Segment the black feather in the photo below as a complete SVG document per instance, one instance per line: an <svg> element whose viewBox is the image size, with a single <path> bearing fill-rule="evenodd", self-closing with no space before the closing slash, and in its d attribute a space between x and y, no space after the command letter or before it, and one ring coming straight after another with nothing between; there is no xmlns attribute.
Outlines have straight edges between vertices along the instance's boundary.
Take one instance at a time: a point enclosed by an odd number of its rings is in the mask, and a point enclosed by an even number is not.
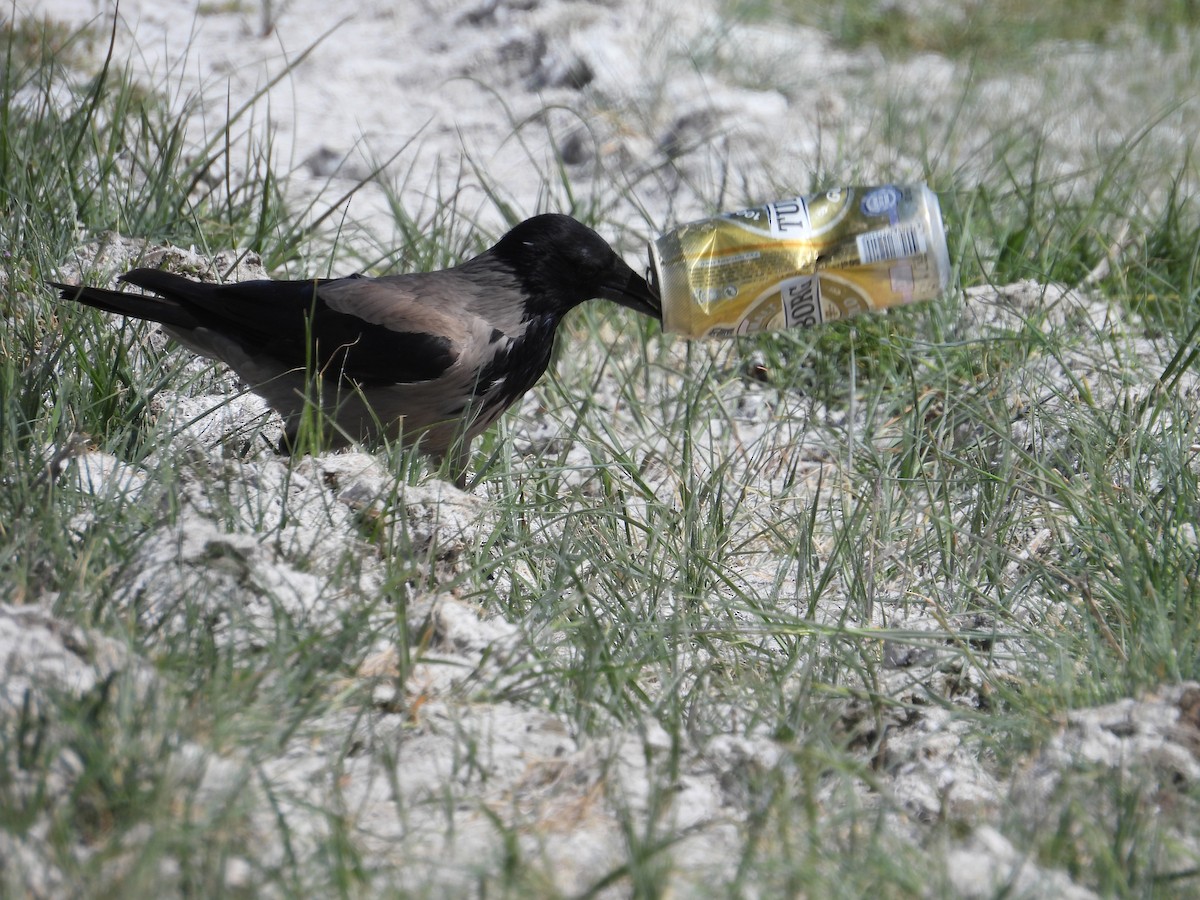
<svg viewBox="0 0 1200 900"><path fill-rule="evenodd" d="M522 337L495 355L487 365L479 371L474 392L476 396L481 396L497 385L502 385L502 389L492 398L492 402L505 408L533 387L548 367L552 354L558 319L552 315L539 315L530 320Z"/></svg>
<svg viewBox="0 0 1200 900"><path fill-rule="evenodd" d="M169 326L184 329L195 329L199 324L194 315L178 303L161 298L78 285L49 282L50 287L58 290L62 299L79 302L106 312L154 321Z"/></svg>
<svg viewBox="0 0 1200 900"><path fill-rule="evenodd" d="M318 289L330 279L294 281L258 280L226 284L203 283L158 270L139 268L125 274L121 280L159 295L155 297L88 287L79 288L56 284L64 299L76 300L106 311L148 319L180 330L208 329L236 342L252 355L272 357L288 367L301 369L313 364L324 373L343 375L363 385L429 381L444 373L455 359L451 342L444 336L419 332L399 332L332 309L321 299Z"/></svg>

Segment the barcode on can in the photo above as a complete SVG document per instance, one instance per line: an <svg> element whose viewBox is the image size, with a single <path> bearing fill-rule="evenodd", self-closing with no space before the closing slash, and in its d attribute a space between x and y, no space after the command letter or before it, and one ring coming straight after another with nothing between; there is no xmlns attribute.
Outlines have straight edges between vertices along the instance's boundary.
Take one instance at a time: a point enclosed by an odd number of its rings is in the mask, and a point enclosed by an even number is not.
<svg viewBox="0 0 1200 900"><path fill-rule="evenodd" d="M927 251L924 231L918 225L901 225L881 230L859 234L856 239L859 256L862 264L867 265L890 260L922 255Z"/></svg>

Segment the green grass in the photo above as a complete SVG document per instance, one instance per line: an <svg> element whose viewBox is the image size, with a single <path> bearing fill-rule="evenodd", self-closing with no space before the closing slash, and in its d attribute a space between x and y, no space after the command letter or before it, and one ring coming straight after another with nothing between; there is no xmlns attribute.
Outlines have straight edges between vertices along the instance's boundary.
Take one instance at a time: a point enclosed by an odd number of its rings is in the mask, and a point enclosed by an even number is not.
<svg viewBox="0 0 1200 900"><path fill-rule="evenodd" d="M733 8L755 17L782 17L823 29L848 48L872 44L891 57L930 52L992 64L1008 64L1023 57L1028 48L1056 42L1107 43L1124 28L1134 28L1168 44L1176 42L1179 32L1192 27L1200 10L1194 0L1059 0L1050 4L1024 0L1002 3L903 4L869 0L850 0L836 4L813 3L806 0L744 0Z"/></svg>
<svg viewBox="0 0 1200 900"><path fill-rule="evenodd" d="M578 892L908 897L949 892L944 852L984 820L1002 830L1023 855L1107 896L1149 897L1196 890L1196 863L1187 844L1200 796L1148 766L1124 774L1082 762L1064 772L1035 821L1013 810L944 806L922 821L894 792L914 720L945 711L962 748L1002 785L1024 773L1070 711L1200 676L1196 357L1200 350L1200 229L1191 156L1162 160L1164 184L1131 178L1149 143L1136 132L1105 160L1084 166L1087 192L1044 174L1041 137L997 134L979 180L930 167L947 216L958 284L1093 281L1117 325L1068 300L991 308L957 290L941 301L815 331L759 336L733 344L684 344L622 314L589 307L567 322L555 368L526 412L552 432L535 441L514 414L479 443L480 521L429 544L412 512L429 467L408 451L382 447L381 512L347 507L329 475L275 458L253 434L238 452L203 454L170 430L155 401L209 393L216 376L189 369L189 355L153 342L147 328L56 305L42 286L88 237L108 231L211 249L249 245L276 271L350 260L378 271L447 266L488 242L461 190L414 207L386 159L372 175L395 217L395 235L345 246L339 194L290 208L266 145L232 160L248 109L194 154L164 86L138 86L110 60L85 78L78 69L108 37L27 20L3 30L0 141L0 595L86 630L87 662L112 669L90 686L36 685L0 714L0 830L35 850L65 896L441 893L450 868L460 895L551 896L561 890L550 830L526 821L528 797L490 793L489 735L471 716L510 707L554 717L569 738L596 748L623 734L635 751L574 772L587 799L561 815L609 809L622 853ZM461 169L508 222L540 208L568 209L607 230L624 202L534 150L546 120L513 121L513 136L545 174L541 197L511 197L469 158ZM869 4L844 4L838 38L851 46L884 31L903 48L985 57L1021 35L977 14L994 34L924 33ZM689 842L706 834L674 822L675 803L708 764L721 768L725 859L688 863ZM508 639L480 649L473 672L442 645L430 598L441 593L515 626ZM1058 39L1102 40L1126 15L1186 24L1187 3L1116 5L1076 32L1069 4L1031 9L1027 20ZM135 503L118 489L80 490L68 462L84 443L115 456L146 479ZM410 748L450 735L440 757L454 777L412 784ZM366 797L389 799L395 820L359 822L364 760L383 760ZM486 829L491 849L464 862L441 849L441 831L467 841ZM538 802L575 798L551 755ZM283 775L310 762L321 751L313 793L296 794ZM759 749L732 763L711 747L730 736ZM338 602L310 609L292 601L305 590ZM23 870L0 866L4 889L21 890ZM202 520L215 536L184 549ZM383 650L393 654L379 674L362 674ZM624 780L637 764L646 790Z"/></svg>

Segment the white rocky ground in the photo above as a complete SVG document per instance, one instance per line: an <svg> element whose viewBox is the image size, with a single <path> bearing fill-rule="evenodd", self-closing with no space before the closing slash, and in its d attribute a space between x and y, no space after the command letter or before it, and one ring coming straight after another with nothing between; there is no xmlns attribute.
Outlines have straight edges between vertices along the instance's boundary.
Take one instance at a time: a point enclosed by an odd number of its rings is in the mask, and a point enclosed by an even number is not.
<svg viewBox="0 0 1200 900"><path fill-rule="evenodd" d="M366 0L336 13L328 2L297 0L275 6L195 5L185 0L122 0L115 56L129 60L149 84L171 83L208 100L189 113L192 134L203 135L313 46L245 121L246 135L292 163L295 194L332 196L384 160L414 213L453 192L486 229L500 224L472 166L526 213L545 200L556 153L599 206L632 260L648 234L675 221L806 186L833 171L849 181L920 178L932 146L942 156L932 164L968 183L990 166L993 135L1020 120L1045 135L1047 164L1074 173L1128 136L1127 110L1158 111L1164 80L1187 77L1159 64L1129 68L1100 50L1065 46L1023 78L965 84L963 67L931 55L887 66L875 53L840 51L820 32L782 25L732 23L711 5L553 0ZM497 820L517 829L523 852L544 857L558 892L582 891L628 858L621 816L642 816L673 751L666 734L632 728L587 741L570 736L559 717L522 700L472 704L463 684L486 681L495 696L522 668L520 626L444 591L412 598L409 619L427 625L431 643L401 685L394 644L383 645L360 669L375 705L305 724L273 758L250 760L187 743L173 748L171 777L188 786L192 815L243 803L253 828L244 856L226 862L227 885L253 893L256 874L286 852L301 857L328 835L326 810L338 808L365 857L373 887L473 889L475 870L503 852ZM330 628L347 597L326 595L326 572L353 556L361 595L377 590L381 573L357 526L364 514L407 516L414 554L437 580L451 578L492 514L487 501L436 482L399 488L375 458L350 453L288 465L264 453L230 462L221 446L265 413L254 397L236 396L214 414L196 418L237 386L217 376L210 396L160 399L159 416L179 426L178 524L148 536L116 593L149 632L168 638L189 623L177 617L181 597L204 595L213 639L247 649L269 647L280 604L297 627ZM1001 823L1028 816L1083 762L1117 771L1150 757L1167 793L1200 779L1200 685L1178 685L1151 696L1069 715L1058 735L1003 784L951 709L933 704L896 713L876 787L895 800L894 827L920 843L920 824L946 815L972 825L946 855L946 883L963 896L1091 896L1064 873L1044 871L1001 834ZM154 692L154 668L99 634L66 625L38 606L0 606L0 714L12 721L24 704L63 693L80 697L113 676L130 692ZM731 733L683 751L670 813L682 896L730 875L732 836L751 813L737 774L785 764L774 740ZM955 326L965 338L1001 334L1035 309L1047 328L1066 323L1107 336L1073 358L1036 359L1012 381L1014 411L1069 372L1088 381L1099 403L1130 395L1106 357L1121 314L1087 292L1030 283L972 291ZM710 430L712 460L745 457L733 471L764 479L763 496L776 496L764 458L799 459L802 476L817 475L865 421L797 399L795 407L743 383L728 400L739 413ZM985 707L981 677L961 656L905 646L887 649L879 692L902 700L934 693L967 710ZM103 453L85 453L64 464L83 491L145 504L162 502L143 472ZM6 883L49 897L69 882L50 864L46 829L35 825L21 842L0 833ZM382 191L367 189L353 200L343 241L385 248L393 228ZM993 623L979 618L947 623L887 599L909 593L898 583L877 612L886 624L911 630L987 632ZM652 448L663 437L621 408L617 387L602 384L600 407L613 410L611 433L631 446ZM531 399L521 411L514 444L530 451L570 439ZM81 246L79 267L119 272L145 248L118 241ZM1196 108L1162 106L1163 116L1145 145L1182 146L1194 131ZM109 3L45 0L37 10L75 25L112 15ZM795 598L803 592L773 585L774 568L746 563L738 577ZM50 798L71 790L79 763L66 754L46 790ZM1029 419L1030 442L1054 442L1052 407ZM269 543L260 540L256 523L284 517L293 524ZM1130 336L1123 349L1161 365L1160 349ZM844 711L846 730L878 726L851 702ZM650 462L643 477L670 490L672 472ZM1036 555L1056 539L1035 530L1021 552ZM202 270L208 261L171 250L173 266ZM671 376L659 372L647 400L672 393ZM232 481L245 484L243 506L226 506ZM880 98L891 95L908 114L886 117ZM588 347L562 364L594 366ZM1032 591L1026 615L1050 615ZM590 478L586 453L577 463L581 483ZM1183 835L1182 860L1196 850Z"/></svg>

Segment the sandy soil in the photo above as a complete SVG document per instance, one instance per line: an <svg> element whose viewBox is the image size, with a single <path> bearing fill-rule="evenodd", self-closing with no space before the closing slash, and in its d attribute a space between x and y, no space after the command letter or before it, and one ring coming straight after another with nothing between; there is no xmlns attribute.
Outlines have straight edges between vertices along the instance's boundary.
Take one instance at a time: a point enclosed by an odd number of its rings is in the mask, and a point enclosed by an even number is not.
<svg viewBox="0 0 1200 900"><path fill-rule="evenodd" d="M887 64L875 51L846 52L817 31L770 23L729 23L711 3L542 0L364 0L334 14L323 0L260 4L196 4L185 0L122 0L115 49L149 85L171 85L176 106L197 137L221 127L228 110L253 105L237 129L245 148L270 148L289 173L293 196L332 198L378 167L414 216L453 194L486 232L502 224L488 191L499 191L522 214L563 203L553 173L560 160L632 262L640 264L646 236L688 218L809 188L817 180L919 180L929 166L967 185L990 172L996 135L1020 129L1044 135L1048 172L1080 173L1113 153L1170 82L1190 77L1170 66L1124 67L1108 51L1060 46L1024 75L968 79L962 66L933 55ZM642 815L672 753L669 737L650 728L579 741L551 714L524 703L461 704L454 689L466 679L486 680L498 694L511 675L520 629L450 595L437 595L409 614L433 623L434 643L405 686L395 687L396 660L382 646L361 675L379 680L377 710L318 721L255 771L275 792L272 804L245 787L245 764L187 744L178 750L176 775L201 807L241 796L262 841L226 867L229 887L250 892L259 869L279 862L278 817L289 821L292 854L316 847L324 836L323 807L343 809L379 889L439 884L467 893L475 865L502 852L491 812L521 826L523 846L543 859L558 891L581 891L626 857L621 815ZM137 578L122 587L130 598L161 590L164 604L138 603L150 626L171 631L169 598L201 589L218 598L227 573L209 571L214 553L253 573L253 594L294 605L295 615L318 625L337 615L297 556L334 559L355 541L352 515L378 498L389 475L370 457L346 455L302 463L290 479L279 460L255 461L256 508L268 506L296 523L286 547L258 543L250 524L229 534L205 518L213 504L203 478L183 479L188 513L141 547ZM963 721L933 706L896 726L887 785L899 810L889 824L919 844L921 819L945 814L989 823L1012 794L964 739ZM767 737L730 734L684 751L671 818L682 894L730 876L729 845L751 810L729 774L780 765L781 750ZM43 612L0 608L0 643L12 677L4 702L19 703L18 687L42 680L75 693L121 667L152 683L151 668L100 637L60 628ZM1054 779L1054 762L1100 744L1115 767L1132 751L1166 753L1195 779L1196 759L1175 727L1193 697L1180 687L1131 710L1106 707L1072 721L1017 785L1037 801ZM1042 873L987 824L950 849L949 879L965 894L988 895L1020 868L1019 893L1031 896L1088 896L1062 873ZM415 531L447 570L490 513L485 502L437 484L409 489L405 499ZM1077 321L1113 324L1109 308L1087 292L1028 284L974 293L960 328L972 336L1003 330L1005 317L1051 301ZM834 412L805 410L791 434L751 391L733 401L744 411L743 432L726 440L808 454L814 472L827 461L822 428L837 429ZM935 653L889 660L882 689L900 698L952 679L961 705L983 704L978 673L945 669ZM387 249L395 228L384 188L370 186L355 197L342 227L344 244ZM91 453L74 464L83 490L140 493L144 476L114 458ZM1191 138L1197 109L1184 103L1163 115L1139 151L1151 158ZM272 614L250 603L236 613L214 605L213 618L230 623L219 639L253 648ZM45 0L33 10L76 25L111 22L110 3ZM41 894L61 886L34 844L10 845L3 849ZM464 742L478 748L477 773L465 774L452 763ZM363 751L330 772L330 753L359 736ZM423 699L419 728L393 710L417 695ZM474 804L448 827L440 796ZM1104 365L1084 354L1068 362L1104 382ZM534 407L520 441L545 441ZM617 415L617 430L631 441L652 439ZM403 746L403 767L390 771L386 747ZM1062 190L1087 190L1086 176L1071 175ZM116 271L128 257L128 247L106 259ZM235 424L262 411L230 409ZM33 658L20 655L32 634L39 649ZM404 800L397 804L382 787L395 782ZM363 592L379 574L364 564ZM913 617L910 628L945 626ZM568 365L589 365L585 349ZM1116 716L1125 730L1104 729Z"/></svg>

